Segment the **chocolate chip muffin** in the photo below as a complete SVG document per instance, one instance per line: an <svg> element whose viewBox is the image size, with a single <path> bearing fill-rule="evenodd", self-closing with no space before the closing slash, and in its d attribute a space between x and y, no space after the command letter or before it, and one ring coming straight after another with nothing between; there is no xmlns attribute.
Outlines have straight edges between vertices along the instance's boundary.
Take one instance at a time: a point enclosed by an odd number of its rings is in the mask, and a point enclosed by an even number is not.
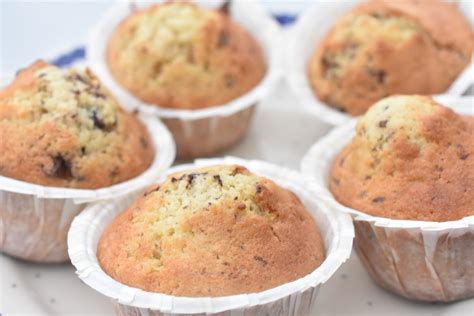
<svg viewBox="0 0 474 316"><path fill-rule="evenodd" d="M54 66L38 61L18 74L12 83L0 92L0 175L32 183L48 186L92 189L109 186L136 176L148 168L154 158L154 148L145 128L136 117L122 110L114 99L89 70L82 71L73 69L62 70Z"/></svg>
<svg viewBox="0 0 474 316"><path fill-rule="evenodd" d="M472 195L474 191L474 118L462 116L426 97L420 96L394 96L379 101L359 120L354 138L338 155L334 161L330 173L330 190L339 202L354 209L376 216L398 219L433 221L444 221L457 220L474 214L474 200Z"/></svg>
<svg viewBox="0 0 474 316"><path fill-rule="evenodd" d="M110 39L107 49L107 62L112 75L124 88L143 101L163 107L179 109L198 109L223 104L244 94L258 84L264 76L266 68L261 49L249 33L233 21L223 11L202 9L191 3L171 2L152 6L146 9L134 12L117 27Z"/></svg>
<svg viewBox="0 0 474 316"><path fill-rule="evenodd" d="M314 221L296 195L271 181L253 174L243 167L235 165L218 165L170 175L163 183L149 190L116 218L105 230L98 244L97 256L102 269L113 278L124 284L148 291L180 296L221 296L262 291L301 278L315 270L325 258L324 246Z"/></svg>
<svg viewBox="0 0 474 316"><path fill-rule="evenodd" d="M309 63L309 79L312 87L318 98L335 108L353 115L365 114L370 105L384 97L395 94L433 94L445 92L452 83L470 62L474 44L474 37L471 26L454 4L439 0L373 0L358 6L337 20L334 26L318 45Z"/></svg>

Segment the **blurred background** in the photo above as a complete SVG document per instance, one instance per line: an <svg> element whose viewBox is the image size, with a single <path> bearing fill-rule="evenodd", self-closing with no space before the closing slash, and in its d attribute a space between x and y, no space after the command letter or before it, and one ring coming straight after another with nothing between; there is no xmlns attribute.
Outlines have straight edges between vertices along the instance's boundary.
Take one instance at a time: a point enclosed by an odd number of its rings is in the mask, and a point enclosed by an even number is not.
<svg viewBox="0 0 474 316"><path fill-rule="evenodd" d="M2 74L15 72L19 69L29 64L40 56L50 61L54 59L58 53L72 52L86 41L88 31L104 13L115 1L111 0L57 0L53 1L35 0L0 0L0 70ZM264 0L264 4L270 14L274 15L283 25L290 25L299 12L306 8L311 0L299 0L295 1L281 0Z"/></svg>

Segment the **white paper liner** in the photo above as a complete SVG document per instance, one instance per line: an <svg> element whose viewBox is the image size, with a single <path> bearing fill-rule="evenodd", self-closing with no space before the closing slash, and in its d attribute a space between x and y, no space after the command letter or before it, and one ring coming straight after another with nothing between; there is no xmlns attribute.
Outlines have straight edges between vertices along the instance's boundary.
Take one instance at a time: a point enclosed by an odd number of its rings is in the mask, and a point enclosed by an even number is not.
<svg viewBox="0 0 474 316"><path fill-rule="evenodd" d="M348 122L353 116L341 112L318 99L314 94L308 79L308 63L313 53L318 42L322 39L332 26L337 18L341 16L361 1L357 0L333 1L326 1L318 0L307 10L300 16L295 24L289 32L287 39L287 48L285 52L285 66L286 78L292 90L299 99L300 103L308 112L316 116L323 121L335 125L342 124ZM470 63L467 67L452 84L445 94L461 96L474 82L474 58L472 58ZM458 1L460 9L474 28L474 2L470 1Z"/></svg>
<svg viewBox="0 0 474 316"><path fill-rule="evenodd" d="M155 156L149 168L135 178L108 187L93 190L49 187L0 176L0 250L11 255L32 261L55 262L67 260L66 241L67 230L74 216L86 206L86 203L106 199L112 199L134 191L140 190L156 181L160 174L166 171L173 162L175 157L175 144L169 131L157 118L140 116L151 138L155 151ZM1 79L0 86L5 84L12 79L5 77Z"/></svg>
<svg viewBox="0 0 474 316"><path fill-rule="evenodd" d="M148 315L162 312L167 314L223 313L219 315L306 315L308 310L313 310L314 300L319 285L327 281L343 263L349 258L352 246L353 232L350 216L340 213L333 213L319 201L316 194L307 188L307 185L302 176L296 172L263 162L246 160L232 157L196 160L194 164L183 165L170 169L169 173L194 167L217 164L240 164L255 173L269 178L298 195L318 224L326 249L326 259L314 272L300 279L263 292L212 298L208 297L198 298L178 297L148 292L126 286L116 281L103 272L98 263L96 256L96 247L101 234L104 229L118 213L125 209L133 199L132 195L111 202L92 205L80 214L72 223L68 238L68 249L71 260L77 271L79 278L94 289L126 306L117 307L122 315Z"/></svg>
<svg viewBox="0 0 474 316"><path fill-rule="evenodd" d="M195 120L217 116L226 117L244 110L262 100L274 87L281 75L282 71L280 67L282 48L278 40L280 35L276 22L267 14L262 6L254 1L237 0L231 2L230 10L232 19L248 30L255 38L260 45L266 58L267 70L265 76L259 84L246 94L222 105L202 109L192 110L169 109L146 103L135 97L123 88L115 81L108 68L105 56L107 44L112 33L120 22L124 20L131 12L130 2L121 2L111 8L100 20L90 33L87 46L87 58L88 64L103 82L124 105L132 109L138 109L142 112L164 118L180 119L184 121ZM138 9L149 6L151 2L156 3L163 1L132 1ZM199 5L208 6L219 1L196 1Z"/></svg>
<svg viewBox="0 0 474 316"><path fill-rule="evenodd" d="M455 255L453 250L440 249L444 239L451 240L453 247L467 242L461 238L474 238L474 216L468 216L456 221L440 222L392 219L372 216L345 206L337 202L330 191L328 185L329 173L332 162L335 157L352 138L355 133L356 118L334 129L327 135L314 144L305 155L301 162L301 172L306 176L311 187L324 202L334 211L349 214L353 216L356 231L355 248L370 274L383 287L408 298L432 301L450 301L474 295L474 282L460 282L474 276L474 254L460 259ZM456 109L460 114L473 115L473 97L451 97L443 99L463 105ZM442 250L451 255L454 265L448 273L445 268L433 265ZM425 271L425 275L411 267L420 257L420 248L424 257L421 269ZM467 272L464 279L454 274L458 268ZM413 255L408 263L400 259L412 251ZM388 263L384 264L380 262L382 258L390 258ZM419 248L409 248L416 244ZM463 250L469 252L471 248Z"/></svg>

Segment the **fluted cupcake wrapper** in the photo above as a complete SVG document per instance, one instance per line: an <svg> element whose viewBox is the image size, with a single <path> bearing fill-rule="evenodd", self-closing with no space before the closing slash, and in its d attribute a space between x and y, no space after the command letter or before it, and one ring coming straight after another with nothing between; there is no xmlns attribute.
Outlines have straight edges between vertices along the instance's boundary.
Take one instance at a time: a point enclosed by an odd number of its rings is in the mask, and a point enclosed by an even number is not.
<svg viewBox="0 0 474 316"><path fill-rule="evenodd" d="M0 251L10 255L30 261L43 262L60 262L68 260L66 241L68 229L74 217L86 207L89 202L115 198L134 191L140 190L156 181L160 174L166 171L173 162L175 157L175 144L169 131L158 119L151 117L140 117L151 137L155 150L155 157L150 167L138 176L129 180L104 188L92 190L86 189L75 189L43 186L0 176ZM8 80L2 80L3 84Z"/></svg>
<svg viewBox="0 0 474 316"><path fill-rule="evenodd" d="M132 13L134 9L149 6L151 2L132 1L133 5L123 2L112 7L92 30L89 37L87 47L87 63L104 83L123 104L131 109L137 109L141 112L158 117L168 126L176 140L178 158L194 158L212 155L236 143L243 137L253 115L255 106L267 96L281 77L281 68L282 52L279 29L276 23L265 11L263 7L256 2L241 0L231 2L230 14L235 21L247 29L255 38L261 47L267 64L267 71L260 83L247 93L225 104L208 108L192 110L174 109L165 108L158 105L148 104L134 96L116 82L108 68L106 60L106 47L111 35L120 22ZM197 1L198 5L202 2L206 5L206 1Z"/></svg>
<svg viewBox="0 0 474 316"><path fill-rule="evenodd" d="M351 120L352 116L342 112L320 100L314 93L308 78L308 64L317 44L325 35L330 29L338 18L343 15L360 2L359 0L332 1L324 1L318 0L300 16L295 24L292 28L286 35L285 65L284 70L286 74L286 78L292 90L298 98L301 105L310 113L325 122L335 125L344 124ZM474 57L467 67L452 84L445 94L456 96L462 95L474 82ZM470 22L472 27L474 27L474 16L472 13L474 9L474 4L469 1L458 1L460 11L464 13L466 19Z"/></svg>
<svg viewBox="0 0 474 316"><path fill-rule="evenodd" d="M313 189L329 208L336 212L351 214L354 220L355 232L354 246L358 256L373 279L382 287L401 296L411 299L430 301L451 301L474 296L474 254L472 247L474 240L474 215L456 221L444 222L436 222L405 220L395 220L372 216L339 204L328 189L328 181L331 164L335 157L352 138L356 121L352 121L335 129L312 146L301 162L301 171L309 178ZM458 104L464 104L467 99L458 97Z"/></svg>
<svg viewBox="0 0 474 316"><path fill-rule="evenodd" d="M264 162L245 160L231 157L197 160L192 164L184 165L170 169L169 173L190 168L216 164L240 164L257 174L271 179L283 187L292 191L300 198L317 223L326 249L326 259L314 272L300 279L262 292L221 297L204 297L198 298L180 297L148 292L121 284L110 277L100 268L96 255L97 244L102 232L117 214L125 209L135 197L131 195L110 202L91 205L73 221L68 238L68 249L71 261L76 268L79 278L94 289L113 300L117 315L249 315L273 315L277 316L298 315L309 315L314 312L317 293L320 285L328 280L350 256L354 232L350 217L346 214L332 212L320 202L316 194L308 189L307 183L299 173Z"/></svg>

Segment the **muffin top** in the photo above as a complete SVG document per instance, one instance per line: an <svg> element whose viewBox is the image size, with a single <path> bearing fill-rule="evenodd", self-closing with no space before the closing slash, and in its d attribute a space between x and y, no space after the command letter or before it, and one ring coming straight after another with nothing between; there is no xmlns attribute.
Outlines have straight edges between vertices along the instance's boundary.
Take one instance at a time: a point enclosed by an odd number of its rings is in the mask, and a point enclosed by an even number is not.
<svg viewBox="0 0 474 316"><path fill-rule="evenodd" d="M379 101L359 120L354 138L337 156L332 165L330 179L330 189L340 203L371 215L396 219L405 219L431 221L442 221L457 220L474 214L474 118L455 114L452 110L437 103L428 97L418 96L394 96Z"/></svg>
<svg viewBox="0 0 474 316"><path fill-rule="evenodd" d="M439 0L374 0L361 4L337 20L334 26L318 45L309 63L309 79L314 92L321 100L342 111L356 116L365 113L369 106L384 97L394 94L432 94L444 92L469 63L474 46L474 36L472 28L463 15L454 4Z"/></svg>
<svg viewBox="0 0 474 316"><path fill-rule="evenodd" d="M110 39L107 50L107 60L110 71L117 81L134 95L146 102L168 108L185 109L198 109L223 104L244 94L258 84L264 76L266 66L260 47L248 32L235 23L223 12L216 10L205 10L191 3L181 2L170 2L152 6L146 9L134 12L117 27Z"/></svg>
<svg viewBox="0 0 474 316"><path fill-rule="evenodd" d="M300 278L310 273L320 265L325 257L324 246L314 221L296 195L271 181L253 174L243 167L235 165L217 165L204 168L190 170L170 175L165 182L149 190L126 210L117 216L104 232L98 244L97 257L104 271L119 282L148 291L180 296L221 296L262 291Z"/></svg>
<svg viewBox="0 0 474 316"><path fill-rule="evenodd" d="M122 110L115 100L88 69L84 71L72 69L63 70L42 61L38 61L18 74L12 83L0 92L0 175L32 183L50 186L76 188L94 188L105 187L132 178L147 169L154 156L154 149L146 130L136 117Z"/></svg>

